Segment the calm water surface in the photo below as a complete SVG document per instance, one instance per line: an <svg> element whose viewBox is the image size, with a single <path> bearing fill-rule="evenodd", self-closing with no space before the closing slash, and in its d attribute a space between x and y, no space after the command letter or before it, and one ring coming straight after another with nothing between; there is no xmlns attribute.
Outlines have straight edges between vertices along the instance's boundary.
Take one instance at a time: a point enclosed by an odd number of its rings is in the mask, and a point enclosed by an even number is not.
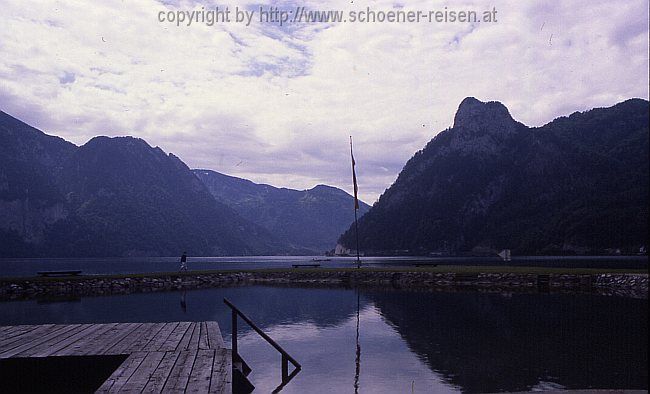
<svg viewBox="0 0 650 394"><path fill-rule="evenodd" d="M499 257L410 257L362 257L362 264L366 267L393 267L434 264L439 265L470 265L474 266L493 265L556 267L591 268L625 268L648 269L648 256L514 256L511 262L503 263ZM84 274L119 274L179 271L179 257L127 257L125 258L0 258L0 277L14 277L35 276L38 271L55 270L82 270ZM292 256L244 256L242 257L188 257L189 270L233 270L271 268L290 268L294 264L309 264L318 263L324 268L356 267L356 257Z"/></svg>
<svg viewBox="0 0 650 394"><path fill-rule="evenodd" d="M436 293L390 290L336 289L248 286L243 287L60 300L13 301L0 303L0 324L197 321L216 320L221 326L226 342L230 344L230 314L222 299L226 296L302 364L303 369L282 392L288 393L354 393L356 384L360 393L498 392L560 388L647 388L648 370L648 300L584 295L532 294L528 295L504 295L473 293ZM269 392L280 383L280 356L274 349L242 323L239 346L243 357L254 370L250 377L260 393ZM357 359L357 343L361 353Z"/></svg>

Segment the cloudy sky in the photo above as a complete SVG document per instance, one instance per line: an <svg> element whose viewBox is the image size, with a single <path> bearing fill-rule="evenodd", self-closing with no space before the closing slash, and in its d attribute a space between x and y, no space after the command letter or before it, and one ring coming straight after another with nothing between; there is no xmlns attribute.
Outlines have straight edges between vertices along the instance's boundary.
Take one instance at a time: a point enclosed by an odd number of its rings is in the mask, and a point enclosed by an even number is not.
<svg viewBox="0 0 650 394"><path fill-rule="evenodd" d="M393 1L271 2L285 11L301 5L310 10L375 11L406 10L422 11L439 10L497 10L497 23L298 23L281 26L254 20L249 27L235 22L181 26L159 21L159 11L214 9L214 2L137 0L71 1L2 0L0 15L0 109L48 133L58 135L79 145L98 135L134 135L181 157L190 167L211 169L279 186L303 189L322 183L351 190L348 135L354 136L361 199L371 203L392 183L408 158L439 132L450 126L458 104L466 96L503 102L517 120L536 127L562 115L599 106L609 106L631 97L648 98L648 0L606 1L470 1L460 2L412 1L397 3ZM222 7L259 10L260 2L219 2Z"/></svg>

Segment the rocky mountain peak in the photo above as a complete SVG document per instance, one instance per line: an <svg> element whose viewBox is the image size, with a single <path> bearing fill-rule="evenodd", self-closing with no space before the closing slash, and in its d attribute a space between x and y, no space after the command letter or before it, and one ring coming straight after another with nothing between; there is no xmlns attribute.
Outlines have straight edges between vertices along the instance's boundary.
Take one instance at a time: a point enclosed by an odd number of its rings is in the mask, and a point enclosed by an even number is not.
<svg viewBox="0 0 650 394"><path fill-rule="evenodd" d="M151 147L147 142L139 138L128 136L109 137L107 136L96 136L89 140L84 146L87 148L100 148L111 149L132 150L136 151L141 150L149 151Z"/></svg>
<svg viewBox="0 0 650 394"><path fill-rule="evenodd" d="M467 97L460 104L454 119L454 129L462 130L474 135L491 134L498 134L509 133L515 130L516 123L511 116L508 110L502 103L494 101L488 102L482 102L473 97Z"/></svg>
<svg viewBox="0 0 650 394"><path fill-rule="evenodd" d="M462 252L483 253L486 246L496 252L507 247L517 254L599 254L618 249L636 253L642 245L647 245L648 231L648 101L632 100L607 108L599 108L559 118L543 126L531 128L513 120L504 106L498 103L483 103L473 98L463 100L457 112L454 127L440 133L410 159L394 183L359 221L360 247L367 254L396 254L405 252L414 254ZM356 228L352 226L341 237L339 243L347 248L354 247Z"/></svg>

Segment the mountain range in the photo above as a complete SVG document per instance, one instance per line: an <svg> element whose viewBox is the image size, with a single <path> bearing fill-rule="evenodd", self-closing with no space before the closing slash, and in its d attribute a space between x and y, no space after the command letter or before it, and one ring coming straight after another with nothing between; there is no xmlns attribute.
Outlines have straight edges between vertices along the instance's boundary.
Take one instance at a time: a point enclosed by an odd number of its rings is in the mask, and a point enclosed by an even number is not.
<svg viewBox="0 0 650 394"><path fill-rule="evenodd" d="M255 183L248 180L222 174L215 171L197 169L193 172L204 183L215 198L233 209L244 218L259 225L268 230L282 241L296 248L305 248L313 252L321 253L333 248L337 239L354 220L353 201L350 195L337 188L325 185L318 185L308 190L296 190ZM359 215L365 214L371 207L360 201Z"/></svg>
<svg viewBox="0 0 650 394"><path fill-rule="evenodd" d="M130 137L95 137L82 146L77 146L60 138L48 135L0 111L0 257L41 257L177 256L184 251L193 256L303 254L321 252L334 247L337 237L351 222L353 197L338 189L321 185L304 192L288 189L278 189L211 172L209 179L204 176L205 170L194 172L177 157L149 144L141 139ZM232 188L232 179L274 191L255 208L264 215L248 215L244 196L238 198L223 191Z"/></svg>
<svg viewBox="0 0 650 394"><path fill-rule="evenodd" d="M562 117L540 127L528 127L514 120L505 106L498 102L482 102L474 98L466 98L459 106L452 127L439 133L407 162L397 179L359 221L360 249L367 254L420 254L493 253L502 249L509 249L518 254L599 254L619 250L632 254L648 243L649 160L648 156L649 102L641 99L631 99L608 108L599 108ZM355 245L355 229L351 227L338 240L345 248Z"/></svg>
<svg viewBox="0 0 650 394"><path fill-rule="evenodd" d="M515 254L600 254L618 250L631 254L647 244L649 179L648 139L650 106L647 100L631 99L608 108L599 108L558 118L541 127L529 127L513 119L504 104L467 98L459 106L452 127L439 133L407 162L398 177L371 208L361 202L359 226L360 249L366 254L483 254L511 248ZM354 249L353 197L339 189L323 185L307 190L293 190L260 184L205 169L190 169L181 159L136 137L95 137L81 147L44 133L0 111L0 257L175 256L186 250L192 256L310 254L332 249L337 242L348 249Z"/></svg>

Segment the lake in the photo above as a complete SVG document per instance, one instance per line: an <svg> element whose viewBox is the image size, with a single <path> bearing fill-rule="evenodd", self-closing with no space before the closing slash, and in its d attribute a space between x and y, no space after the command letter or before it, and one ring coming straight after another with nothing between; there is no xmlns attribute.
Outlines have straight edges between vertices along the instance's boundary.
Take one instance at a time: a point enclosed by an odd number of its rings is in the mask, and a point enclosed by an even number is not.
<svg viewBox="0 0 650 394"><path fill-rule="evenodd" d="M605 268L648 269L648 256L513 256L512 260L504 264L499 257L421 257L403 256L401 257L362 257L361 261L364 267L398 267L433 264L454 266L459 265L483 266L491 265L587 268ZM179 257L125 257L123 258L0 258L0 277L35 276L38 271L57 270L82 270L84 274L122 274L179 271ZM290 256L244 256L242 257L188 257L188 266L190 270L236 270L274 268L291 268L292 264L318 263L324 268L356 267L356 257Z"/></svg>
<svg viewBox="0 0 650 394"><path fill-rule="evenodd" d="M222 300L227 297L303 365L303 370L284 388L283 393L351 393L357 391L363 393L497 392L559 388L625 388L648 389L648 300L580 294L487 294L475 292L446 293L385 289L313 288L258 286L244 286L201 290L63 299L0 302L0 325L56 323L199 321L216 320L220 324L226 343L230 344L230 312ZM260 393L269 392L280 383L280 355L240 320L239 345L242 356L253 369L250 379Z"/></svg>

